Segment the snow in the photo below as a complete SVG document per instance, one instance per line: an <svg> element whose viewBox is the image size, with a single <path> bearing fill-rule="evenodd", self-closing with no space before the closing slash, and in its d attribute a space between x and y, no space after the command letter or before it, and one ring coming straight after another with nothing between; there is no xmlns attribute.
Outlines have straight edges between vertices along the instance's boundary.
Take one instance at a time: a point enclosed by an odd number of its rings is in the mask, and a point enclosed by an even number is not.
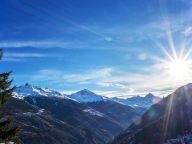
<svg viewBox="0 0 192 144"><path fill-rule="evenodd" d="M16 92L13 92L12 97L19 98L17 99L22 99L23 101L23 97L18 95Z"/></svg>
<svg viewBox="0 0 192 144"><path fill-rule="evenodd" d="M163 144L191 144L192 142L192 135L188 134L190 135L178 136L177 138L173 139L171 139L167 140L167 142Z"/></svg>
<svg viewBox="0 0 192 144"><path fill-rule="evenodd" d="M96 94L86 89L82 90L78 92L71 95L68 95L68 97L75 100L79 102L85 103L90 102L96 102L105 100L106 98L102 96Z"/></svg>
<svg viewBox="0 0 192 144"><path fill-rule="evenodd" d="M30 117L34 115L39 115L43 114L45 110L43 109L39 109L38 112L33 113L35 112L29 112L19 113L15 113L17 116L22 115L24 115Z"/></svg>
<svg viewBox="0 0 192 144"><path fill-rule="evenodd" d="M100 111L97 111L91 108L87 109L84 109L83 111L90 114L91 115L102 117L104 116L104 114L99 112Z"/></svg>
<svg viewBox="0 0 192 144"><path fill-rule="evenodd" d="M32 97L33 104L36 104L37 103L36 99Z"/></svg>
<svg viewBox="0 0 192 144"><path fill-rule="evenodd" d="M158 97L153 95L150 93L145 96L146 97L137 96L125 99L117 98L118 97L113 98L113 100L119 103L130 106L134 108L137 107L148 108L152 105L156 103L162 99Z"/></svg>
<svg viewBox="0 0 192 144"><path fill-rule="evenodd" d="M43 113L44 113L45 110L43 109L41 109L35 114L40 115Z"/></svg>
<svg viewBox="0 0 192 144"><path fill-rule="evenodd" d="M27 112L22 114L30 117L34 114L30 112Z"/></svg>
<svg viewBox="0 0 192 144"><path fill-rule="evenodd" d="M107 98L96 94L86 89L80 91L76 93L70 95L66 95L60 92L50 89L46 88L42 88L34 86L28 85L30 84L26 84L18 87L17 86L12 96L20 99L24 99L23 98L28 96L35 97L39 96L54 97L58 97L67 99L75 101L80 103L95 102L106 100L107 100ZM35 98L32 98L34 104L36 104L36 102Z"/></svg>
<svg viewBox="0 0 192 144"><path fill-rule="evenodd" d="M34 87L28 84L23 85L18 87L17 86L13 94L14 97L22 99L22 97L31 96L45 96L49 97L47 96L51 97L55 96L56 97L65 97L65 95L59 92L55 91L51 89L45 88ZM36 103L35 101L32 102Z"/></svg>

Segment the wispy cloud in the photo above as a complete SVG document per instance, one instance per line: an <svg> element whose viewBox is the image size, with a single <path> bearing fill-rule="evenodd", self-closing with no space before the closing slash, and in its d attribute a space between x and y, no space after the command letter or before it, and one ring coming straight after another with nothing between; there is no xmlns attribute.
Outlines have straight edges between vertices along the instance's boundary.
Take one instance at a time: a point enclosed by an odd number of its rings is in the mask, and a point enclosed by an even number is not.
<svg viewBox="0 0 192 144"><path fill-rule="evenodd" d="M165 96L179 86L189 83L192 78L187 78L181 81L175 81L174 78L169 75L164 65L162 64L155 64L146 68L147 70L145 69L132 73L120 70L116 68L106 68L91 70L87 72L83 72L70 74L67 74L62 71L56 70L41 70L34 74L33 78L32 76L33 81L46 81L50 83L58 84L63 83L67 84L71 84L75 86L81 85L86 87L87 84L94 87L99 92L111 97L114 96L118 96L127 97L135 95L143 95L149 93L147 92L152 92L157 95L161 96Z"/></svg>
<svg viewBox="0 0 192 144"><path fill-rule="evenodd" d="M112 70L112 68L102 68L104 69L91 70L88 72L77 74L67 74L62 71L58 70L45 69L43 70L38 71L32 78L34 80L40 80L56 82L62 82L75 83L84 84L90 81L95 80L102 78L105 78L109 76Z"/></svg>
<svg viewBox="0 0 192 144"><path fill-rule="evenodd" d="M97 80L99 77L99 79L103 79L108 77L112 74L110 73L114 70L111 68L102 68L104 69L92 70L86 73L77 74L73 74L65 75L63 77L64 80L68 82L88 82L90 80Z"/></svg>
<svg viewBox="0 0 192 144"><path fill-rule="evenodd" d="M29 59L39 58L43 58L52 56L54 55L39 53L31 53L27 52L29 53L14 52L4 52L4 54L2 60L4 61L19 62L27 61Z"/></svg>
<svg viewBox="0 0 192 144"><path fill-rule="evenodd" d="M156 40L164 38L166 38L165 28L168 26L166 26L167 21L162 21L164 20L160 19L148 23L136 29L128 29L128 28L124 26L114 27L106 27L98 25L82 25L78 27L77 27L83 35L88 32L94 35L91 39L89 35L82 37L82 39L74 38L67 41L60 39L62 40L22 40L24 41L17 40L13 41L1 40L0 43L0 47L3 48L21 48L25 47L40 48L44 49L47 48L62 48L69 49L73 48L84 49L114 49L118 50L122 48L127 49L129 48L127 47L133 46L130 44L136 44L146 40ZM179 22L174 19L171 19L171 32L182 31L183 34L187 35L190 33L191 29L190 27L186 27L184 22L183 21L181 25L177 23Z"/></svg>
<svg viewBox="0 0 192 144"><path fill-rule="evenodd" d="M0 41L0 47L3 48L17 48L26 47L41 48L62 48L66 47L68 43L67 42L59 41L51 41L53 40L42 41L36 40L38 41Z"/></svg>
<svg viewBox="0 0 192 144"><path fill-rule="evenodd" d="M138 59L143 61L147 59L148 57L149 56L145 53L141 53L138 55Z"/></svg>
<svg viewBox="0 0 192 144"><path fill-rule="evenodd" d="M18 58L37 58L46 57L47 55L40 53L5 53L4 55L5 57Z"/></svg>
<svg viewBox="0 0 192 144"><path fill-rule="evenodd" d="M67 55L66 54L60 53L53 53L37 52L10 52L6 51L3 54L3 56L2 60L5 61L20 62L31 60L35 60L45 58L63 58Z"/></svg>
<svg viewBox="0 0 192 144"><path fill-rule="evenodd" d="M47 81L51 82L52 83L56 83L65 81L61 78L63 77L63 72L58 70L48 69L42 69L44 70L39 70L39 71L32 75L32 80L37 81L37 80L46 82Z"/></svg>
<svg viewBox="0 0 192 144"><path fill-rule="evenodd" d="M24 62L25 60L21 58L13 58L9 57L5 57L1 59L3 60L1 61L10 62Z"/></svg>
<svg viewBox="0 0 192 144"><path fill-rule="evenodd" d="M186 28L184 29L186 30L182 31L182 35L183 34L186 36L190 36L192 33L192 26Z"/></svg>

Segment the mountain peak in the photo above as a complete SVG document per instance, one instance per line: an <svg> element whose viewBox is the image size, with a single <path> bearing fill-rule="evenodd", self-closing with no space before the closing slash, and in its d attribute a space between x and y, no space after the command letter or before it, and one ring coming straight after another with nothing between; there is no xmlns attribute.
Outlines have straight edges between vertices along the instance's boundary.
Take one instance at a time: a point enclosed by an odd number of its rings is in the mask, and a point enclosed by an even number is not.
<svg viewBox="0 0 192 144"><path fill-rule="evenodd" d="M28 83L24 83L26 84L23 86L27 86L31 87L32 86Z"/></svg>
<svg viewBox="0 0 192 144"><path fill-rule="evenodd" d="M77 92L76 93L76 94L87 95L97 95L95 93L87 89L82 89L84 90L81 90Z"/></svg>
<svg viewBox="0 0 192 144"><path fill-rule="evenodd" d="M95 102L104 100L104 97L96 94L93 92L87 89L82 89L84 90L81 90L77 92L70 95L69 97L77 101L82 102L86 102L84 103L89 102Z"/></svg>
<svg viewBox="0 0 192 144"><path fill-rule="evenodd" d="M151 93L149 93L144 97L149 98L154 98L155 96Z"/></svg>

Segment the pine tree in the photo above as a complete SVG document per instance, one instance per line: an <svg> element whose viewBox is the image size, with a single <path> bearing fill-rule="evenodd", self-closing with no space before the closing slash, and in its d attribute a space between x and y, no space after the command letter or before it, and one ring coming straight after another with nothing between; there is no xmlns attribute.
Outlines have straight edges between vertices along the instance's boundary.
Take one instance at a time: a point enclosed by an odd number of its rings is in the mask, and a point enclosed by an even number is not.
<svg viewBox="0 0 192 144"><path fill-rule="evenodd" d="M12 93L14 89L14 87L11 87L12 80L9 80L10 72L5 72L0 74L0 143L7 143L11 141L15 141L16 137L17 132L18 134L19 128L20 127L15 126L12 121L12 118L11 118L7 116L3 116L2 112L4 107L4 106L9 99L12 95ZM2 56L2 50L0 50L0 59Z"/></svg>

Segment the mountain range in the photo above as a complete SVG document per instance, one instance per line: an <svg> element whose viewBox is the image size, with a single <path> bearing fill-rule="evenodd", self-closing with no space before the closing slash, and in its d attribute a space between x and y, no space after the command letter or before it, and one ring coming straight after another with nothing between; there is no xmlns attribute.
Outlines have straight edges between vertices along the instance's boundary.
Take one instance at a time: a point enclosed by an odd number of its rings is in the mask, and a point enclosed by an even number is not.
<svg viewBox="0 0 192 144"><path fill-rule="evenodd" d="M104 144L110 141L116 136L127 128L133 121L141 116L146 110L146 108L129 106L129 105L118 102L111 98L108 98L104 96L98 95L86 89L80 91L76 93L70 95L66 95L52 89L36 87L29 84L25 84L25 85L17 87L14 92L12 97L7 104L4 109L4 114L15 117L15 123L22 126L22 131L19 136L24 143L31 144L59 144L63 143L68 144Z"/></svg>
<svg viewBox="0 0 192 144"><path fill-rule="evenodd" d="M69 99L82 103L98 102L105 101L112 101L125 105L133 107L133 108L138 107L146 109L150 107L152 105L156 103L161 100L161 98L150 93L145 96L146 97L139 96L135 96L128 98L117 98L119 97L108 98L108 97L96 94L93 92L87 89L84 89L72 94L68 95L62 93L48 88L43 88L31 85L27 83L24 85L16 87L15 91L14 92L14 97L20 98L30 96L36 97L37 96L56 97L61 97L67 99Z"/></svg>
<svg viewBox="0 0 192 144"><path fill-rule="evenodd" d="M15 123L21 126L22 130L19 136L24 143L31 144L62 144L60 143L69 144L105 144L109 142L121 133L125 131L129 125L142 116L142 115L147 109L149 107L161 99L151 94L149 94L144 97L138 96L125 99L115 98L108 98L108 97L96 94L89 90L85 89L72 94L68 95L62 93L48 88L44 88L33 86L29 84L26 84L21 86L16 87L13 96L5 106L3 114L6 115L13 116L15 119Z"/></svg>

